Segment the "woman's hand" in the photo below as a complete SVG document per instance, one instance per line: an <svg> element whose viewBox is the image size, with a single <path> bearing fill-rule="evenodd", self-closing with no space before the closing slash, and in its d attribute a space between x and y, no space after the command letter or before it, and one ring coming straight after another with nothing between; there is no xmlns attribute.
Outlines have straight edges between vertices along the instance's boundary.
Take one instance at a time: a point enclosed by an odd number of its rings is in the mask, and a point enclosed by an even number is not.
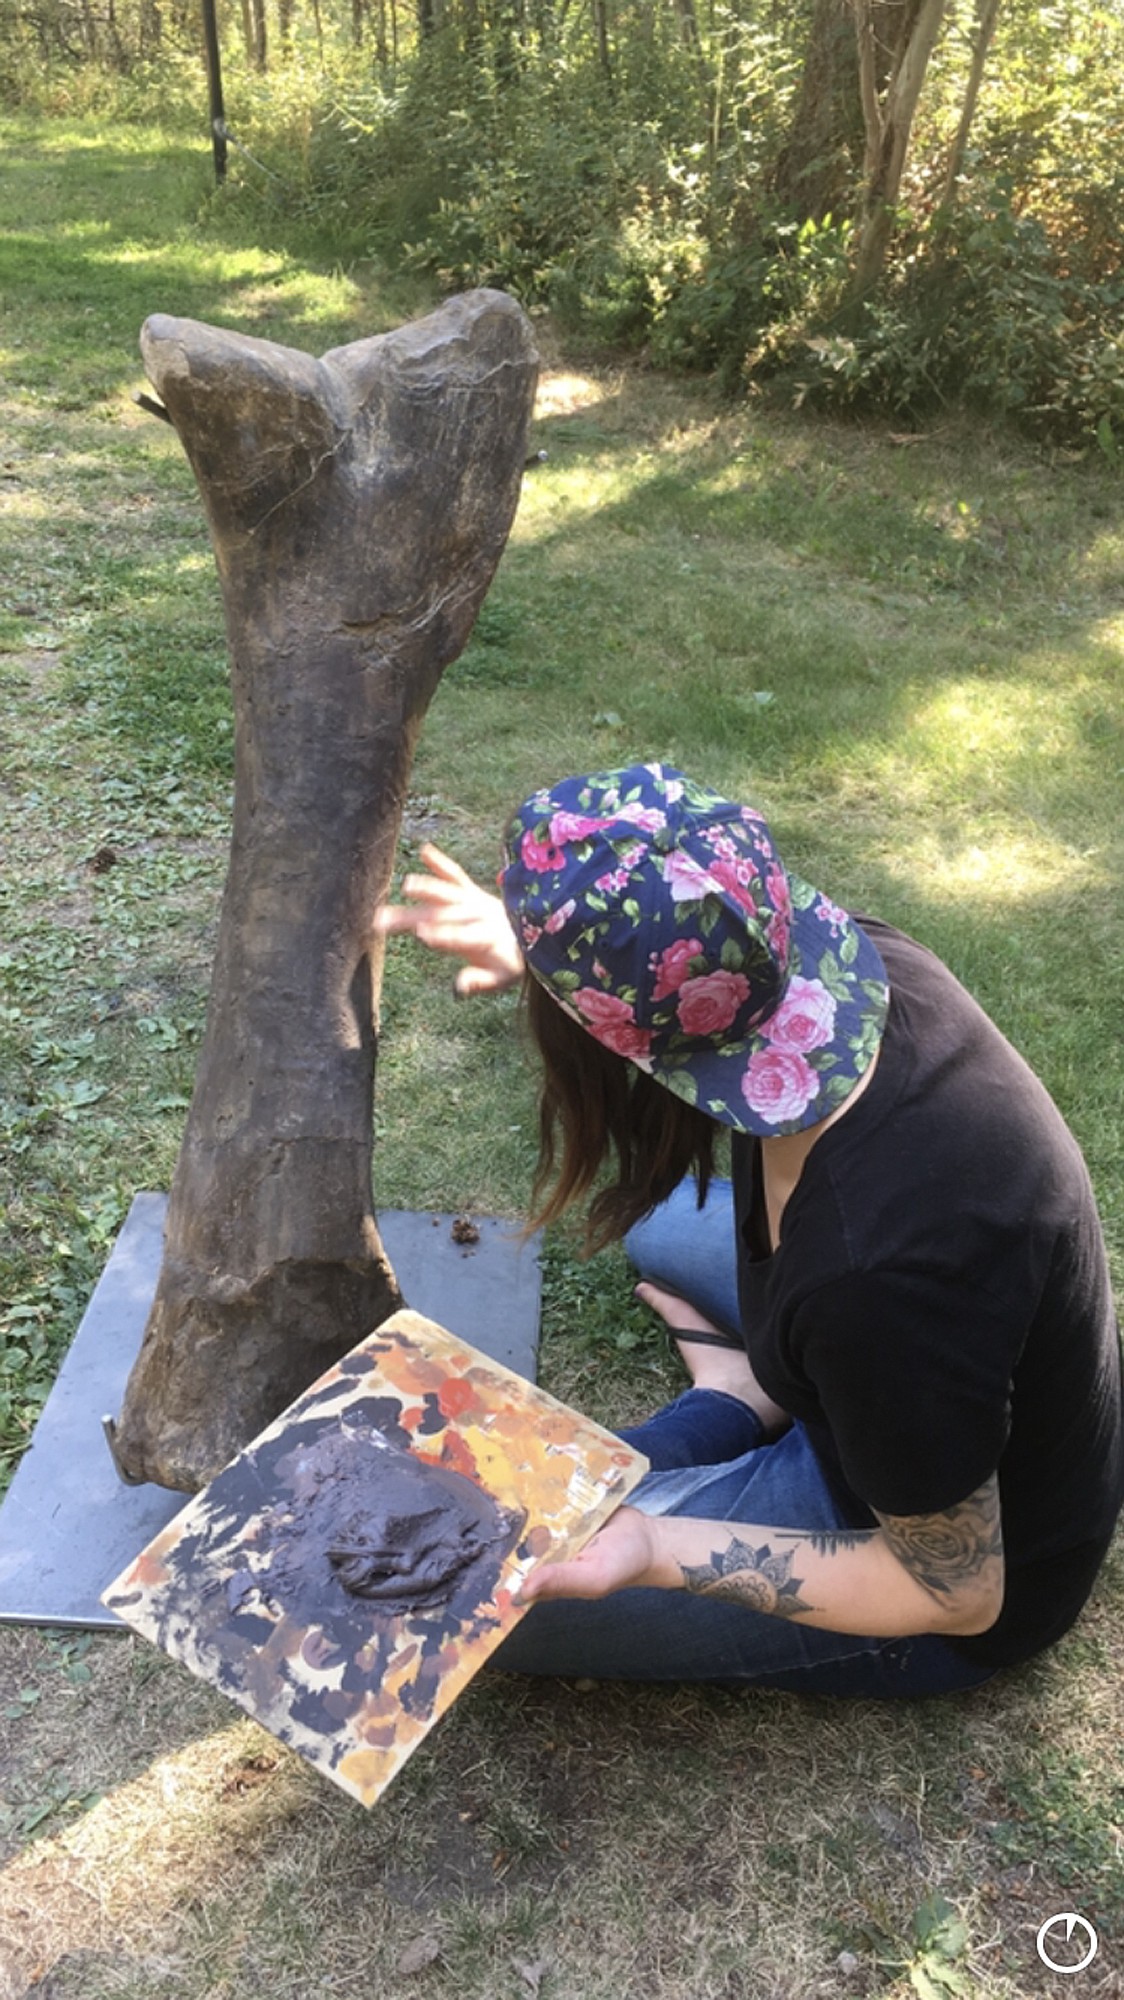
<svg viewBox="0 0 1124 2000"><path fill-rule="evenodd" d="M573 1559L561 1562L545 1562L527 1578L519 1590L517 1602L524 1605L553 1598L598 1598L623 1588L643 1586L665 1586L675 1578L668 1577L659 1561L659 1519L648 1516L633 1507L623 1506Z"/></svg>
<svg viewBox="0 0 1124 2000"><path fill-rule="evenodd" d="M460 996L505 990L522 979L523 959L500 898L478 887L456 861L429 842L420 848L420 859L429 873L406 875L401 889L409 903L383 906L375 913L375 931L382 935L410 933L432 948L466 960L455 979L455 990Z"/></svg>

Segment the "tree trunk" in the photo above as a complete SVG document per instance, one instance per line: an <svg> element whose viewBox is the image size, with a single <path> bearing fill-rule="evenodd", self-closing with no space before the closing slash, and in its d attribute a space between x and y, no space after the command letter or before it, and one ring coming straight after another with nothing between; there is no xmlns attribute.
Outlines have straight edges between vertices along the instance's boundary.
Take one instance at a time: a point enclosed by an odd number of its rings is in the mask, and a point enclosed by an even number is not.
<svg viewBox="0 0 1124 2000"><path fill-rule="evenodd" d="M253 40L253 61L256 68L263 72L267 69L268 59L267 30L265 0L250 0Z"/></svg>
<svg viewBox="0 0 1124 2000"><path fill-rule="evenodd" d="M950 204L955 196L957 182L961 173L969 134L974 117L987 59L997 23L1001 0L978 0L977 29L968 81L957 131L951 148L942 198L942 205Z"/></svg>
<svg viewBox="0 0 1124 2000"><path fill-rule="evenodd" d="M701 54L701 40L695 4L695 0L674 0L683 44L696 58Z"/></svg>
<svg viewBox="0 0 1124 2000"><path fill-rule="evenodd" d="M894 215L914 117L929 62L945 10L946 0L909 0L901 12L901 29L886 90L880 92L878 78L879 56L873 0L852 0L859 46L860 91L866 130L865 180L858 246L851 286L852 301L860 301L880 278L894 223Z"/></svg>
<svg viewBox="0 0 1124 2000"><path fill-rule="evenodd" d="M864 132L859 85L854 21L849 0L816 0L792 123L772 173L773 192L802 220L822 221L829 212L837 216L851 211L856 168L862 156Z"/></svg>
<svg viewBox="0 0 1124 2000"><path fill-rule="evenodd" d="M160 52L163 40L163 20L159 0L142 0L139 31L139 49L142 57L153 57Z"/></svg>
<svg viewBox="0 0 1124 2000"><path fill-rule="evenodd" d="M867 131L861 87L855 0L815 0L802 68L800 86L789 132L772 172L772 189L800 220L822 222L829 213L838 217L852 214L862 174ZM884 92L903 43L907 40L919 0L868 0L865 12L871 30L867 42L875 96Z"/></svg>
<svg viewBox="0 0 1124 2000"><path fill-rule="evenodd" d="M205 56L208 81L208 94L214 170L217 184L225 179L227 165L227 146L219 34L215 0L202 0Z"/></svg>
<svg viewBox="0 0 1124 2000"><path fill-rule="evenodd" d="M129 66L116 15L115 0L106 0L106 12L105 16L111 50L111 59L114 67L123 74Z"/></svg>
<svg viewBox="0 0 1124 2000"><path fill-rule="evenodd" d="M235 792L232 843L204 1042L171 1197L160 1282L112 1445L121 1474L191 1491L203 1484L314 1378L401 1303L377 1230L371 1187L372 1105L381 956L372 937L372 913L387 891L416 735L443 668L461 652L508 535L519 491L537 363L526 318L507 296L483 290L451 301L423 321L315 358L268 342L160 315L142 330L144 364L186 448L206 507L224 599L235 708Z"/></svg>
<svg viewBox="0 0 1124 2000"><path fill-rule="evenodd" d="M608 0L592 0L592 13L600 68L605 78L611 82L613 75L608 26Z"/></svg>

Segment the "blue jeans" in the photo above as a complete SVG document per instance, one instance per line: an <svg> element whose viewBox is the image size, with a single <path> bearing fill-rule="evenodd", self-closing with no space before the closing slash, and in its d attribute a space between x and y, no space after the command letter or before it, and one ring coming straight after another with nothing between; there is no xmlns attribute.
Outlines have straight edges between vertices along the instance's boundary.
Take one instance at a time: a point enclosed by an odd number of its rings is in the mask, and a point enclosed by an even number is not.
<svg viewBox="0 0 1124 2000"><path fill-rule="evenodd" d="M969 1661L937 1634L889 1639L834 1633L684 1591L629 1589L599 1600L565 1600L534 1606L493 1659L507 1671L575 1677L773 1687L808 1693L872 1698L932 1695L971 1688L990 1678L992 1670ZM717 1391L690 1389L645 1424L621 1433L652 1460L653 1469L631 1495L631 1503L651 1515L671 1515L811 1530L839 1528L849 1524L829 1489L803 1427L798 1422L770 1443L759 1418L737 1399ZM713 1182L704 1210L698 1210L693 1182L687 1182L627 1236L626 1249L642 1277L672 1287L718 1324L733 1329L739 1326L732 1193L728 1182Z"/></svg>

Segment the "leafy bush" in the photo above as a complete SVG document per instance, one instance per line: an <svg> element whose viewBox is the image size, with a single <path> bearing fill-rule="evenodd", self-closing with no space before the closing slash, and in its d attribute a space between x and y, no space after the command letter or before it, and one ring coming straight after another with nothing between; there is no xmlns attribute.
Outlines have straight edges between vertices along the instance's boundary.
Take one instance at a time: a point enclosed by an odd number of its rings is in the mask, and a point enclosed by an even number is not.
<svg viewBox="0 0 1124 2000"><path fill-rule="evenodd" d="M623 81L611 85L587 53L555 51L512 73L495 36L483 38L467 56L454 33L445 32L426 42L395 93L338 108L316 128L310 146L308 200L326 226L365 238L365 246L434 274L448 290L489 283L509 289L527 303L549 304L566 324L618 344L643 338L660 306L699 257L696 228L685 220L673 168L676 130L691 123L680 67L669 66L662 90L653 82L654 56L647 52L648 116L622 117Z"/></svg>
<svg viewBox="0 0 1124 2000"><path fill-rule="evenodd" d="M1040 216L1017 209L1009 179L976 189L970 202L934 212L925 227L904 233L884 283L858 310L830 309L830 292L816 294L813 277L791 310L772 318L761 342L745 356L746 373L759 379L775 373L791 383L796 399L828 407L881 408L917 418L941 404L960 404L1002 413L1043 434L1097 443L1112 457L1124 442L1124 272L1096 275L1053 238Z"/></svg>
<svg viewBox="0 0 1124 2000"><path fill-rule="evenodd" d="M715 251L668 303L653 339L656 356L672 365L742 371L782 363L805 329L833 315L843 299L849 274L849 247L854 228L849 221L836 222L829 214L820 224L810 219L798 224L782 217L762 222L751 244ZM747 333L759 336L747 354Z"/></svg>

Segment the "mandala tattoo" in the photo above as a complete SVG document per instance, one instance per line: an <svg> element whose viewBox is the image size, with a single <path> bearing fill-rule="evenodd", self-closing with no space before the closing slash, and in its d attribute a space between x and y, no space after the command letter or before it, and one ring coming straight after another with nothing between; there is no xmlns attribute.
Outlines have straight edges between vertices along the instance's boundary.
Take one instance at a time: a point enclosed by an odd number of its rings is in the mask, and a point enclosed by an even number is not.
<svg viewBox="0 0 1124 2000"><path fill-rule="evenodd" d="M722 1599L777 1616L792 1618L817 1608L800 1596L802 1580L791 1575L795 1552L774 1554L768 1545L755 1548L734 1536L725 1549L715 1550L709 1563L697 1566L681 1565L684 1586L688 1591Z"/></svg>

